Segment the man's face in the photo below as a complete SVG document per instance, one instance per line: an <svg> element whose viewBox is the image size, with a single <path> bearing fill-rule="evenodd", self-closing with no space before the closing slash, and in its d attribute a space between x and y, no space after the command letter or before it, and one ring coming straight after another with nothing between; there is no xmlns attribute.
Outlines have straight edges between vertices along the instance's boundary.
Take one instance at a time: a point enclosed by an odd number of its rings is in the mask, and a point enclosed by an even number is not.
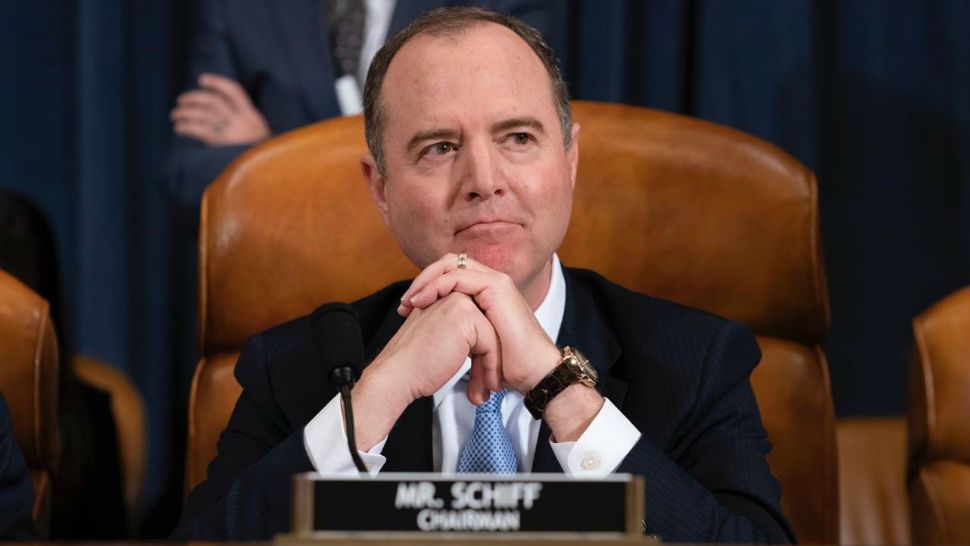
<svg viewBox="0 0 970 546"><path fill-rule="evenodd" d="M578 126L573 127L574 141L566 150L549 77L538 57L519 36L499 24L481 23L451 37L418 36L403 46L391 62L383 84L380 103L385 120L383 138L387 177L380 177L370 156L364 158L364 171L377 204L405 254L421 269L448 252L466 252L473 258L510 276L529 300L545 295L551 256L563 239L569 222L578 156Z"/></svg>

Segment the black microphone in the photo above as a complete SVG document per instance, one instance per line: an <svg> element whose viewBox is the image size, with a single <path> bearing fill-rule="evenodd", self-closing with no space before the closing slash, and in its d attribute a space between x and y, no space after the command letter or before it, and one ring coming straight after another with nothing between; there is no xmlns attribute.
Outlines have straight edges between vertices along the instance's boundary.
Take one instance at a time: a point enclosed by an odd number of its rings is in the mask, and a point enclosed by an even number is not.
<svg viewBox="0 0 970 546"><path fill-rule="evenodd" d="M368 472L367 468L360 457L356 446L351 398L351 390L361 370L364 357L358 316L351 305L343 303L330 303L316 310L311 320L311 329L316 353L324 368L329 380L340 391L344 412L344 420L349 452L359 472Z"/></svg>

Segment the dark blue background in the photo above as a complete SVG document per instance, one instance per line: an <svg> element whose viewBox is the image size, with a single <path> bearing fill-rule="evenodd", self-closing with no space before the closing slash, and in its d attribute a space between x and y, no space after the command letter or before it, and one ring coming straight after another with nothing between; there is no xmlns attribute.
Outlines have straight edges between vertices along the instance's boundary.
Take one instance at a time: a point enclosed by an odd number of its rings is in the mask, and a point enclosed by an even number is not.
<svg viewBox="0 0 970 546"><path fill-rule="evenodd" d="M832 327L827 347L838 414L897 414L904 410L905 365L910 343L909 320L936 300L970 280L970 3L962 1L813 0L570 0L562 3L561 32L552 34L575 98L629 103L680 112L737 127L779 145L818 172L822 227L832 308ZM144 500L151 519L168 520L150 510L179 500L188 383L195 363L194 249L187 235L173 227L162 188L162 169L170 135L167 113L181 84L193 4L187 1L103 0L7 1L0 4L0 187L22 190L39 204L55 228L61 259L69 330L79 351L127 370L145 394L150 416L150 456Z"/></svg>

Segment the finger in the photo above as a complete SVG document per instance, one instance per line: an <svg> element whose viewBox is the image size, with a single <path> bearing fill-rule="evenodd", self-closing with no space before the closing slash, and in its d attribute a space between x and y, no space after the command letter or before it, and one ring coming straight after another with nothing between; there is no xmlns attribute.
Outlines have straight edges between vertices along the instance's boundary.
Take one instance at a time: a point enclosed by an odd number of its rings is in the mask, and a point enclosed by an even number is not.
<svg viewBox="0 0 970 546"><path fill-rule="evenodd" d="M417 275L401 298L401 302L397 311L402 317L407 317L414 306L410 300L412 296L434 278L441 275L445 270L449 262L457 263L458 256L451 253L446 254L428 266Z"/></svg>
<svg viewBox="0 0 970 546"><path fill-rule="evenodd" d="M225 97L218 93L203 89L185 92L178 97L177 102L177 106L192 106L210 109L215 113L224 117L236 115L236 112L233 110Z"/></svg>
<svg viewBox="0 0 970 546"><path fill-rule="evenodd" d="M174 132L180 136L197 139L211 145L219 142L218 138L214 135L211 123L205 123L195 119L182 119L174 123Z"/></svg>
<svg viewBox="0 0 970 546"><path fill-rule="evenodd" d="M217 92L226 98L231 108L236 111L246 109L252 109L252 104L248 95L239 83L232 79L213 73L204 73L199 78L199 85L204 88Z"/></svg>
<svg viewBox="0 0 970 546"><path fill-rule="evenodd" d="M445 270L449 262L453 262L457 263L457 255L451 253L447 253L440 258L423 269L415 278L402 296L401 300L403 305L409 305L409 300L413 295L434 278L440 276Z"/></svg>
<svg viewBox="0 0 970 546"><path fill-rule="evenodd" d="M499 284L505 282L504 278L493 272L479 271L472 269L460 269L456 268L430 281L409 300L412 306L416 308L424 308L441 298L453 292L461 293L472 297L482 309L493 306L491 301L487 297L486 292L496 292L501 288Z"/></svg>
<svg viewBox="0 0 970 546"><path fill-rule="evenodd" d="M211 112L197 109L178 109L172 111L170 115L171 120L176 128L183 128L188 127L193 131L200 132L208 138L213 139L220 138L215 128L219 121Z"/></svg>
<svg viewBox="0 0 970 546"><path fill-rule="evenodd" d="M426 284L407 301L412 308L425 308L432 304L439 299L455 291L458 281L457 275L450 273L446 273L430 281ZM467 293L467 291L458 291L474 298L477 293Z"/></svg>
<svg viewBox="0 0 970 546"><path fill-rule="evenodd" d="M411 300L415 295L423 291L431 281L447 273L458 270L458 255L451 253L447 253L438 260L428 266L414 279L409 287L401 298L401 307L399 312L407 308L416 307ZM466 259L466 267L463 269L485 271L494 271L489 268L469 257ZM422 307L429 305L435 301L435 297L423 303Z"/></svg>
<svg viewBox="0 0 970 546"><path fill-rule="evenodd" d="M470 400L475 403L474 395L478 395L477 405L489 399L489 392L501 390L502 386L501 351L500 342L494 329L484 316L477 313L474 322L476 333L476 341L469 352L472 356L472 375L475 380L475 386L473 391L471 380L468 393Z"/></svg>
<svg viewBox="0 0 970 546"><path fill-rule="evenodd" d="M490 392L497 392L503 388L503 372L501 356L501 340L494 331L494 328L489 325L495 337L494 343L495 347L494 350L483 356L481 364L483 371L483 377L485 385L483 401L488 399Z"/></svg>
<svg viewBox="0 0 970 546"><path fill-rule="evenodd" d="M213 111L195 106L180 106L173 109L170 113L170 120L174 121L187 120L197 120L206 122L213 126L219 118Z"/></svg>

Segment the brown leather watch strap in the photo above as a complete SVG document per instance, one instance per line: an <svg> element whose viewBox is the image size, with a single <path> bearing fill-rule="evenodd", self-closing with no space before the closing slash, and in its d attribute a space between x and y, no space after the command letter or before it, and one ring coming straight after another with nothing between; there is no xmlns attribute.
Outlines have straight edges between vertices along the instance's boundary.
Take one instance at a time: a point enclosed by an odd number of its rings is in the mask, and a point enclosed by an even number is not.
<svg viewBox="0 0 970 546"><path fill-rule="evenodd" d="M524 399L524 404L535 419L541 419L544 412L549 402L566 388L578 380L576 374L568 368L565 362L560 362L560 364L548 374L532 389L528 392Z"/></svg>

